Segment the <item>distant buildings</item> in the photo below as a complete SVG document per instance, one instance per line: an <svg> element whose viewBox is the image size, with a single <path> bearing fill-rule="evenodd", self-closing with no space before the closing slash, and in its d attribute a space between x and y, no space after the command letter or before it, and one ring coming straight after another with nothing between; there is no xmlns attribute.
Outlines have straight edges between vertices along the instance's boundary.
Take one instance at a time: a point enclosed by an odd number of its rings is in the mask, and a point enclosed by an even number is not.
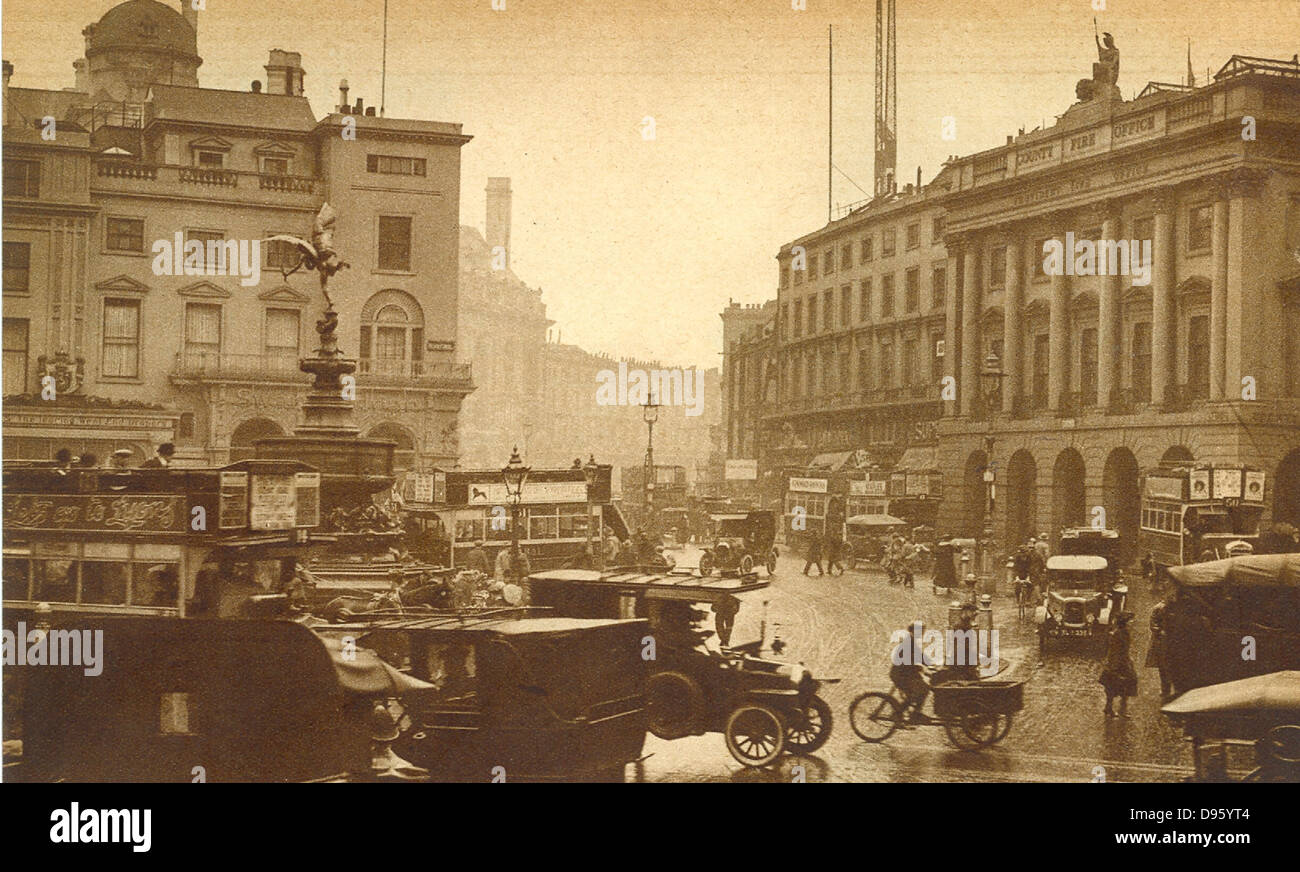
<svg viewBox="0 0 1300 872"><path fill-rule="evenodd" d="M334 242L351 267L331 280L344 352L357 358L356 416L364 434L396 441L398 468L457 462L457 418L463 399L473 389L468 366L453 360L458 318L458 232L460 149L469 140L459 124L377 117L359 100L348 106L345 84L337 108L318 120L303 94L302 58L295 52L271 50L263 83L246 92L202 88L198 81L197 13L184 1L175 8L150 0L128 0L88 27L74 91L10 87L11 65L4 65L4 451L6 458L49 459L59 447L105 455L124 446L142 461L158 441L175 441L179 463L219 463L252 455L252 440L293 430L308 377L297 370L297 359L311 353L323 303L315 275L280 273L297 262L290 245L262 244L259 281L251 287L219 267L214 249L280 234L310 237L313 217L327 200L339 213ZM154 244L177 237L204 244L204 275L156 274Z"/></svg>

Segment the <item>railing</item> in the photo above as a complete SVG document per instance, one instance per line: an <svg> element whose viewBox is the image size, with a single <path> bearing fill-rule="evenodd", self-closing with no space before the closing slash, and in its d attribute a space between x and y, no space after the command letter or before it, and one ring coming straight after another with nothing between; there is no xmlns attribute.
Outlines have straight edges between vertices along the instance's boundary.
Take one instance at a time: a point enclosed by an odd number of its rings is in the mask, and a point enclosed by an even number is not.
<svg viewBox="0 0 1300 872"><path fill-rule="evenodd" d="M177 353L172 374L181 377L221 377L232 378L244 376L264 377L270 375L305 379L307 375L299 370L299 360L296 354L232 354L208 351L187 350Z"/></svg>
<svg viewBox="0 0 1300 872"><path fill-rule="evenodd" d="M265 174L224 169L146 163L115 158L96 158L95 163L97 177L159 183L175 182L182 185L236 189L241 188L241 179L247 187L255 177L258 190L295 194L315 194L318 180L310 177Z"/></svg>
<svg viewBox="0 0 1300 872"><path fill-rule="evenodd" d="M393 358L363 358L359 360L358 372L363 375L391 378L429 380L471 381L472 376L471 364L466 363L440 363Z"/></svg>

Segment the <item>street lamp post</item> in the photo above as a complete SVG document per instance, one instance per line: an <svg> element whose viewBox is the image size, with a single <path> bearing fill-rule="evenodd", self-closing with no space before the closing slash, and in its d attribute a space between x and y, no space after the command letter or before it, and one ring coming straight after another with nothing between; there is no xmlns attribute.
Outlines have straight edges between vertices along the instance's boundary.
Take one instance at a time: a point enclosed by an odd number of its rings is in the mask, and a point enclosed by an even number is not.
<svg viewBox="0 0 1300 872"><path fill-rule="evenodd" d="M502 471L507 493L511 500L511 571L517 573L520 561L519 548L519 511L521 500L522 488L531 470L524 465L515 446L509 461Z"/></svg>
<svg viewBox="0 0 1300 872"><path fill-rule="evenodd" d="M991 547L994 534L993 525L993 516L995 509L995 495L996 475L992 458L994 446L994 438L991 432L983 438L986 461L983 477L985 488L985 499L983 509L983 522L980 565L981 576L991 578ZM990 430L992 426L992 418L1001 405L1001 382L1004 377L999 356L991 349L985 360L981 374ZM972 602L976 593L972 589Z"/></svg>
<svg viewBox="0 0 1300 872"><path fill-rule="evenodd" d="M648 426L648 435L644 479L645 525L648 534L653 535L655 475L653 456L653 429L658 417L659 405L655 403L652 396L648 396L642 405L643 411L643 419Z"/></svg>
<svg viewBox="0 0 1300 872"><path fill-rule="evenodd" d="M603 529L601 536L600 545L594 553L592 549L592 535L593 517L591 492L596 480L599 469L593 454L589 456L589 461L582 467L586 483L586 505L587 553L589 557L596 559L599 570L604 571L604 564Z"/></svg>

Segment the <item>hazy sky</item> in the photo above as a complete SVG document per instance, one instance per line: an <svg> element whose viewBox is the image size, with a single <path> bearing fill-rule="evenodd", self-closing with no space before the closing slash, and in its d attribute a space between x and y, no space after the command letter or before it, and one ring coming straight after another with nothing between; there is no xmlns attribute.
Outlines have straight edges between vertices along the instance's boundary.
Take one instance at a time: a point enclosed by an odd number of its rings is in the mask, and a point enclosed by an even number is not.
<svg viewBox="0 0 1300 872"><path fill-rule="evenodd" d="M459 122L474 139L463 151L461 222L482 227L485 178L510 175L514 193L513 268L527 283L539 287L564 340L597 350L710 366L720 362L720 311L728 301L758 302L775 295L775 254L782 243L823 225L826 217L827 24L835 24L835 202L847 205L871 190L875 3L870 0L806 0L807 11L792 11L790 0L508 0L505 11L493 11L491 0L390 0L387 115ZM1049 124L1072 103L1074 82L1091 74L1094 14L1121 50L1120 87L1129 99L1150 80L1182 81L1189 36L1195 73L1201 81L1234 53L1289 58L1300 49L1300 0L898 0L899 180L931 179L947 156L994 147L1019 128ZM308 96L318 116L336 104L338 79L348 78L352 97L379 103L383 0L207 0L199 23L200 82L209 87L244 89L264 72L268 48L302 52ZM83 43L80 30L116 4L110 0L4 0L3 56L15 64L14 86L69 87ZM957 140L941 139L941 118L957 118ZM641 136L646 115L656 121L653 141Z"/></svg>

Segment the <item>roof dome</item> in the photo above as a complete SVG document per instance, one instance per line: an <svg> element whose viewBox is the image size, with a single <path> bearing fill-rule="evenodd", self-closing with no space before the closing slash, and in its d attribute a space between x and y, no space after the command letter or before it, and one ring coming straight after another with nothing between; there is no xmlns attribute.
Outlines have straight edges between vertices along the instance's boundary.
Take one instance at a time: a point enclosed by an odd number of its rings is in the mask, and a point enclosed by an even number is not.
<svg viewBox="0 0 1300 872"><path fill-rule="evenodd" d="M85 29L88 38L87 56L100 52L125 49L137 49L165 51L197 58L197 35L195 30L179 11L156 0L130 0L112 8L98 22Z"/></svg>

